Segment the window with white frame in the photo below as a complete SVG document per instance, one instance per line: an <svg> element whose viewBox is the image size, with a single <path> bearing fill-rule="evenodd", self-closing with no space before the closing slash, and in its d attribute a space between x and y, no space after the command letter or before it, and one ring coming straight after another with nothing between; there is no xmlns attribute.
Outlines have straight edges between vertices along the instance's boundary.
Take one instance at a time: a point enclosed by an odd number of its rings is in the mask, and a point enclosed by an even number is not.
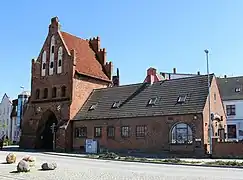
<svg viewBox="0 0 243 180"><path fill-rule="evenodd" d="M193 140L192 130L188 124L184 123L179 123L174 126L173 127L171 131L171 143L174 144L192 144Z"/></svg>

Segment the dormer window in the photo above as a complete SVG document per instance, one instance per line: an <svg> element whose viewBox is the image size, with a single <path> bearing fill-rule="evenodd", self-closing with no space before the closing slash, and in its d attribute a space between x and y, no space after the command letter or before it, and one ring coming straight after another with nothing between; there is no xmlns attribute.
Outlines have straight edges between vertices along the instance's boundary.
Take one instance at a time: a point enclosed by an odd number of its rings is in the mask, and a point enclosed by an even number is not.
<svg viewBox="0 0 243 180"><path fill-rule="evenodd" d="M94 110L95 110L96 106L97 108L97 102L96 104L92 104L89 109L89 111Z"/></svg>
<svg viewBox="0 0 243 180"><path fill-rule="evenodd" d="M157 96L156 98L152 98L149 100L147 105L150 106L151 106L155 105L157 101Z"/></svg>
<svg viewBox="0 0 243 180"><path fill-rule="evenodd" d="M119 108L120 104L121 104L120 101L117 101L113 103L112 108Z"/></svg>
<svg viewBox="0 0 243 180"><path fill-rule="evenodd" d="M239 88L235 88L235 92L240 92L242 90Z"/></svg>
<svg viewBox="0 0 243 180"><path fill-rule="evenodd" d="M187 96L185 95L180 95L177 100L177 103L185 103Z"/></svg>

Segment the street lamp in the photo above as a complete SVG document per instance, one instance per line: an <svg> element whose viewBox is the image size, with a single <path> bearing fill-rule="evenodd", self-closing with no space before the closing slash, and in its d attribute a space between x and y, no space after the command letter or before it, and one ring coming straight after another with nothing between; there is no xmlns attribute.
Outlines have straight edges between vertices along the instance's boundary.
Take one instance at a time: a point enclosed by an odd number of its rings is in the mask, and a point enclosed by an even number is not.
<svg viewBox="0 0 243 180"><path fill-rule="evenodd" d="M205 50L204 51L206 55L207 71L208 88L208 112L209 124L208 131L209 135L208 133L209 137L209 155L212 156L212 119L211 119L212 117L211 112L210 91L210 82L209 67L209 60L208 56L209 58L208 54L209 52L207 49Z"/></svg>

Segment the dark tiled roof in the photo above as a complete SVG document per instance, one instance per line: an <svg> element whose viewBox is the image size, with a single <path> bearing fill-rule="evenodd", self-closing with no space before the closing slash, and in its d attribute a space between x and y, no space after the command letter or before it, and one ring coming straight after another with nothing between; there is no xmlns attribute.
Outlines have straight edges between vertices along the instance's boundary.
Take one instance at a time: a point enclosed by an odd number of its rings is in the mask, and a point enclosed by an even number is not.
<svg viewBox="0 0 243 180"><path fill-rule="evenodd" d="M243 100L243 76L238 76L240 77L235 77L221 78L217 78L217 81L219 88L222 100ZM240 92L236 92L236 88L240 88Z"/></svg>
<svg viewBox="0 0 243 180"><path fill-rule="evenodd" d="M65 32L61 32L62 38L63 36L64 41L67 46L69 51L73 50L71 49L75 50L76 54L76 71L81 74L107 81L110 81L106 74L104 73L102 65L99 62L96 58L95 52L92 50L90 46L88 41L85 40Z"/></svg>
<svg viewBox="0 0 243 180"><path fill-rule="evenodd" d="M90 97L78 113L74 119L75 120L95 119L112 118L152 116L169 115L177 114L200 113L203 111L204 107L207 97L208 92L207 83L207 76L203 75L199 75L201 76L190 77L157 82L151 85L147 83L144 83L107 88L94 90ZM187 94L188 96L184 104L178 104L177 101L179 95L186 95ZM148 101L155 97L159 98L155 106L151 107L147 106ZM116 101L121 101L122 103L120 107L116 109L111 108L112 104ZM94 110L89 110L90 106L96 103L98 103ZM213 74L210 77L212 81Z"/></svg>

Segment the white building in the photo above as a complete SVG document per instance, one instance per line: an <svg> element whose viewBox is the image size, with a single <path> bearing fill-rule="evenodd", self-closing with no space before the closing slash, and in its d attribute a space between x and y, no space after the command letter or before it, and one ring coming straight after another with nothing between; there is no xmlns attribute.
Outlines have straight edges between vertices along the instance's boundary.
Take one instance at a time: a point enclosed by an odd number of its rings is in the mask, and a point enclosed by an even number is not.
<svg viewBox="0 0 243 180"><path fill-rule="evenodd" d="M10 116L12 109L12 104L9 97L8 97L6 93L5 93L0 104L0 138L4 135L8 137L10 137L11 131L11 120Z"/></svg>
<svg viewBox="0 0 243 180"><path fill-rule="evenodd" d="M231 141L238 141L243 140L243 76L237 77L226 77L226 76L223 78L218 78L218 83L222 100L223 100L224 106L226 112L227 120L228 140Z"/></svg>
<svg viewBox="0 0 243 180"><path fill-rule="evenodd" d="M195 76L200 75L200 72L197 72L197 74L182 73L178 73L176 72L176 68L173 68L173 72L172 73L164 72L160 72L158 73L156 69L151 67L147 69L147 74L145 79L144 82L155 82L163 80L168 80L182 78L191 77Z"/></svg>
<svg viewBox="0 0 243 180"><path fill-rule="evenodd" d="M18 99L14 99L12 102L12 111L10 116L11 120L11 127L10 140L11 138L12 142L16 142L15 143L19 141L18 132L18 128L17 123L18 125L17 119L18 103Z"/></svg>

